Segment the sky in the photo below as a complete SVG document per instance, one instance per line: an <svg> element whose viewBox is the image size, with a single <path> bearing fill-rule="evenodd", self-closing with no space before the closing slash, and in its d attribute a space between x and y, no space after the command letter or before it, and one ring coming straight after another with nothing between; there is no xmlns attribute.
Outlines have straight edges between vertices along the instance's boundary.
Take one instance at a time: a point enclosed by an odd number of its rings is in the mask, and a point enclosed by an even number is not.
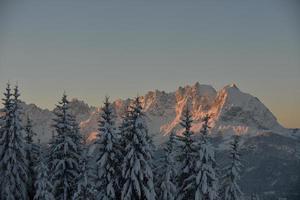
<svg viewBox="0 0 300 200"><path fill-rule="evenodd" d="M235 83L243 91L258 97L274 114L285 127L300 127L300 27L299 23L300 3L295 0L229 0L225 1L209 0L150 0L85 0L29 0L25 1L11 0L1 0L0 5L0 88L3 92L8 79L12 84L17 82L22 92L22 99L29 103L34 103L44 108L53 108L65 90L70 97L76 97L96 106L101 105L105 95L109 95L112 99L132 97L156 89L174 92L178 87L197 82L212 85L218 90L228 84Z"/></svg>

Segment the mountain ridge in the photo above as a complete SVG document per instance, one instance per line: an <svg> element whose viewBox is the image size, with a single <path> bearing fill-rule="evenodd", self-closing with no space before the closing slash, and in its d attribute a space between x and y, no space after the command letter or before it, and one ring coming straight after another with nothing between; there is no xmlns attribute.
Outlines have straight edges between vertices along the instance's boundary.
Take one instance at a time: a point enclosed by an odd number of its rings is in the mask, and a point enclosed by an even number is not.
<svg viewBox="0 0 300 200"><path fill-rule="evenodd" d="M228 135L234 134L255 135L260 133L269 131L278 133L287 136L293 135L291 130L283 127L272 113L258 98L243 92L234 84L227 85L218 91L210 85L201 84L197 82L193 85L187 85L183 87L180 86L176 91L170 92L155 90L147 92L141 99L143 108L146 114L150 134L154 137L155 143L159 144L163 142L167 139L166 135L175 130L179 135L182 130L179 123L183 110L188 106L192 113L194 124L192 128L195 132L199 132L201 125L201 119L208 113L211 117L210 124L212 128L211 132L215 134ZM73 97L70 101L71 112L75 115L84 135L91 135L90 140L97 130L97 123L100 107L91 106L83 101ZM29 104L21 103L25 113L29 115L36 124L35 130L38 134L39 139L46 142L50 139L53 130L51 126L54 117L53 110L44 109L40 108L34 104ZM118 118L117 122L120 122L120 117L131 100L129 99L117 99L112 103L115 113Z"/></svg>

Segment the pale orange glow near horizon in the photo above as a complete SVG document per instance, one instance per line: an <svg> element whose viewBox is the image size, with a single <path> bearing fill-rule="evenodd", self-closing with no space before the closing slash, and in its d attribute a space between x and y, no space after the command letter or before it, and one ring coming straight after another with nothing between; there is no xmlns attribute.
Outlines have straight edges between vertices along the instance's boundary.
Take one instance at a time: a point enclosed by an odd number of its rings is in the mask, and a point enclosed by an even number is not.
<svg viewBox="0 0 300 200"><path fill-rule="evenodd" d="M234 82L243 91L259 98L274 114L282 125L289 127L300 127L300 36L299 16L300 4L295 1L269 0L234 1L180 1L176 0L168 1L96 1L89 3L82 1L50 0L29 0L21 3L0 2L0 27L0 88L2 92L7 81L18 81L22 91L23 99L27 102L32 102L44 108L53 108L64 90L72 97L82 99L89 104L97 106L101 105L104 95L110 95L113 99L131 97L157 89L169 92L175 91L177 87L195 83L208 84L218 89Z"/></svg>

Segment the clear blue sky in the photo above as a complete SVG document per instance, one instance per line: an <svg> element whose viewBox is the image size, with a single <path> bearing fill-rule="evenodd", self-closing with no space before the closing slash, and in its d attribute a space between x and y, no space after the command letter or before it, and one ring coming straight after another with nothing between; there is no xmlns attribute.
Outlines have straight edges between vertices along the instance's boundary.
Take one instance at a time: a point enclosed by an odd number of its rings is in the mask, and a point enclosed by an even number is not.
<svg viewBox="0 0 300 200"><path fill-rule="evenodd" d="M1 0L0 5L0 88L3 92L7 80L18 82L23 92L23 99L28 102L33 102L40 106L52 108L65 90L72 97L77 97L86 101L92 105L100 105L106 93L114 99L118 97L124 98L142 94L149 90L157 89L172 91L181 85L192 84L197 81L212 85L218 89L227 84L235 82L241 90L253 94L263 101L283 124L289 127L300 127L300 28L299 23L300 3L295 0L231 0L227 1L175 0L122 0L118 1L112 0L28 0L24 1L10 0Z"/></svg>

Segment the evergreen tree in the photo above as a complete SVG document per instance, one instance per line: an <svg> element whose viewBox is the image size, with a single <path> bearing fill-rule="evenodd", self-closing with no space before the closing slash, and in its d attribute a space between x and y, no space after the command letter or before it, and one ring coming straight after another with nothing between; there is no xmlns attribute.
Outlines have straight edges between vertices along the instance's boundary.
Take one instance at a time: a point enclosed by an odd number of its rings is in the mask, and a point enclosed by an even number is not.
<svg viewBox="0 0 300 200"><path fill-rule="evenodd" d="M51 176L51 180L54 188L54 193L55 199L62 200L67 200L72 199L77 186L77 178L79 174L80 170L79 164L81 152L81 146L79 140L80 137L78 127L75 120L74 116L71 115L69 109L69 102L67 98L66 94L64 94L61 101L56 107L55 113L56 117L54 120L55 123L54 126L57 134L55 135L50 144L50 154L49 158L51 162L49 163Z"/></svg>
<svg viewBox="0 0 300 200"><path fill-rule="evenodd" d="M25 140L27 144L33 144L33 137L37 135L36 134L33 130L32 127L33 129L32 121L29 117L28 115L27 117L26 124L24 128L25 130Z"/></svg>
<svg viewBox="0 0 300 200"><path fill-rule="evenodd" d="M103 105L101 115L99 122L99 133L97 136L97 142L96 140L97 150L95 151L96 165L96 175L95 186L98 192L97 199L102 200L111 200L116 199L119 197L118 193L119 189L118 180L120 172L120 161L121 157L119 145L118 136L115 126L115 118L113 115L111 104L107 96Z"/></svg>
<svg viewBox="0 0 300 200"><path fill-rule="evenodd" d="M127 153L126 148L128 141L128 139L131 133L130 131L131 127L130 122L130 116L131 114L129 105L128 107L127 105L122 116L122 120L120 125L119 128L119 144L121 157L120 161L123 162L124 158ZM121 191L122 189L123 184L124 186L125 180L123 179L122 172L122 165L121 167L121 172L119 175L119 183Z"/></svg>
<svg viewBox="0 0 300 200"><path fill-rule="evenodd" d="M173 131L170 135L169 141L167 143L165 148L164 149L165 154L164 156L164 160L161 167L159 168L162 172L161 176L161 180L157 182L159 182L159 192L158 199L161 200L175 200L176 198L177 191L176 182L176 174L177 172L175 166L174 154L175 142L175 137L176 137L174 132Z"/></svg>
<svg viewBox="0 0 300 200"><path fill-rule="evenodd" d="M196 175L195 177L190 176L192 177L190 178L195 178L196 188L195 195L195 200L212 200L217 199L218 181L216 173L216 167L215 154L213 146L211 144L208 139L208 129L210 128L208 125L209 117L208 115L204 117L203 121L204 121L201 132L201 138L199 146L198 144L199 150L199 155L198 153L199 158L196 159L195 167Z"/></svg>
<svg viewBox="0 0 300 200"><path fill-rule="evenodd" d="M34 185L36 176L35 171L34 169L37 161L38 152L38 148L36 144L33 143L33 138L36 134L32 129L32 123L31 119L27 116L27 119L25 127L25 131L26 151L26 157L28 161L28 179L27 183L28 193L29 199L33 199L34 195L35 188Z"/></svg>
<svg viewBox="0 0 300 200"><path fill-rule="evenodd" d="M119 144L122 157L125 156L126 152L125 150L127 143L127 139L129 138L131 126L130 116L131 114L129 105L128 107L127 105L122 116L122 121L120 126L119 127Z"/></svg>
<svg viewBox="0 0 300 200"><path fill-rule="evenodd" d="M37 171L37 175L34 186L35 184L36 191L34 196L34 200L54 200L54 195L53 197L52 191L53 187L49 179L48 170L48 168L45 162L44 153L43 155L42 151L40 146L37 166L35 168L36 173Z"/></svg>
<svg viewBox="0 0 300 200"><path fill-rule="evenodd" d="M139 97L138 96L130 107L130 109L127 120L128 122L125 135L122 135L122 137L126 137L126 145L124 153L124 157L122 165L122 169L123 185L121 197L124 200L154 200L156 195L155 193L153 181L153 174L151 166L152 160L151 144L149 142L147 130L143 116L141 104Z"/></svg>
<svg viewBox="0 0 300 200"><path fill-rule="evenodd" d="M17 200L21 199L24 200L28 199L27 196L27 182L28 176L27 171L28 167L28 163L26 159L25 145L24 137L23 133L24 129L21 124L21 120L20 118L21 112L19 96L20 96L19 91L17 85L14 89L14 93L11 94L10 84L7 84L6 92L4 93L5 97L3 100L4 109L3 110L3 115L0 119L0 173L1 177L0 186L0 199L5 200Z"/></svg>
<svg viewBox="0 0 300 200"><path fill-rule="evenodd" d="M77 147L77 154L81 156L83 152L83 137L81 133L80 134L80 129L79 125L76 120L76 117L74 115L70 114L70 122L72 129L72 133L71 138L72 136L73 141Z"/></svg>
<svg viewBox="0 0 300 200"><path fill-rule="evenodd" d="M230 157L231 161L230 165L225 168L225 173L223 185L224 195L224 200L238 200L242 199L243 194L239 187L238 182L240 178L240 173L242 165L241 162L240 158L239 145L239 141L240 139L238 135L233 136L233 142L231 142L231 148Z"/></svg>
<svg viewBox="0 0 300 200"><path fill-rule="evenodd" d="M87 140L85 137L83 146L84 145L80 161L80 173L79 175L77 189L73 197L73 200L95 200L96 198L96 191L91 181L92 175L92 171L90 164L90 156L89 156L87 143L86 140Z"/></svg>
<svg viewBox="0 0 300 200"><path fill-rule="evenodd" d="M48 167L49 173L50 171L51 170L54 158L54 156L50 153L53 152L55 148L55 132L56 131L52 130L52 134L48 144L49 152L47 155L46 153L46 162ZM51 179L51 174L50 176L50 181Z"/></svg>
<svg viewBox="0 0 300 200"><path fill-rule="evenodd" d="M177 179L178 179L179 187L180 190L178 199L193 199L193 192L189 190L191 189L187 187L186 183L187 184L186 180L190 175L195 173L194 170L195 150L193 147L193 133L191 130L193 120L189 108L186 108L183 114L180 125L184 128L184 132L183 132L182 136L178 137L178 145L179 149L178 151L177 160L180 164L180 168Z"/></svg>

